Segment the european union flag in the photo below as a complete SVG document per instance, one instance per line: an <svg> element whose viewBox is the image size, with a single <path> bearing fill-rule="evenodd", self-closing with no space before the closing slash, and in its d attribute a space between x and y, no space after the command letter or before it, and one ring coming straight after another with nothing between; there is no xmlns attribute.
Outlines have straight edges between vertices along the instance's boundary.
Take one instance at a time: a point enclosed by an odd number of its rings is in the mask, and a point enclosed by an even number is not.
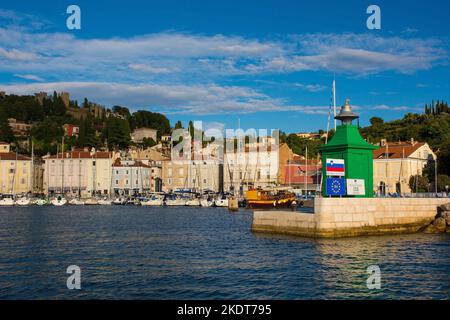
<svg viewBox="0 0 450 320"><path fill-rule="evenodd" d="M326 181L326 187L327 195L332 196L341 196L346 194L345 179L337 178L327 178Z"/></svg>

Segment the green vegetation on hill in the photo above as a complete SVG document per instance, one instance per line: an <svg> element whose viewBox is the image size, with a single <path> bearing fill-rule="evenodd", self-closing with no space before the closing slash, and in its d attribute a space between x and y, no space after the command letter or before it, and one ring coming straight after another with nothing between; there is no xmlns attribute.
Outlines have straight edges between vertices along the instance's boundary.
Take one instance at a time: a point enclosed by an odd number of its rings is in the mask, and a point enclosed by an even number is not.
<svg viewBox="0 0 450 320"><path fill-rule="evenodd" d="M446 102L439 102L424 106L425 110L424 114L416 114L408 113L401 119L388 122L384 122L381 118L375 117L370 119L371 126L359 129L363 135L370 143L378 143L382 139L389 141L407 141L412 138L417 141L427 142L433 150L437 153L438 159L438 172L441 174L450 175L450 110Z"/></svg>
<svg viewBox="0 0 450 320"><path fill-rule="evenodd" d="M33 139L35 146L35 155L42 155L56 152L56 145L61 143L64 133L63 124L70 124L78 125L80 129L78 138L74 137L66 137L64 149L68 150L72 147L91 147L100 148L104 147L113 148L126 148L131 144L130 133L132 129L146 127L158 130L158 138L163 134L168 134L171 130L169 121L163 114L141 110L131 113L128 108L115 105L112 109L113 114L107 118L104 112L100 117L95 117L88 111L83 119L76 119L69 113L61 97L56 92L39 103L34 96L27 96L7 95L0 99L0 141L16 143L20 152L25 153L30 153L29 144L21 143ZM27 136L15 138L8 124L8 118L14 118L18 121L34 125ZM77 101L70 101L69 106L73 109L89 108L96 105L85 98L80 108ZM143 146L155 145L155 141L145 140ZM20 148L26 144L28 148Z"/></svg>

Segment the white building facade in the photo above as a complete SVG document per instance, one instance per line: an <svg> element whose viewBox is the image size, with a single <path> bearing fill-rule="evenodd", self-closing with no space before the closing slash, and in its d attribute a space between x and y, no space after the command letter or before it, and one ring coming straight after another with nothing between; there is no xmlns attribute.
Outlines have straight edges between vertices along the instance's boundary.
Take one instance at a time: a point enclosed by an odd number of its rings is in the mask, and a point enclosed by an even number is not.
<svg viewBox="0 0 450 320"><path fill-rule="evenodd" d="M85 198L97 195L102 195L107 196L111 194L112 170L113 161L115 156L113 152L101 152L93 150L89 151L85 150L75 150L43 157L44 165L44 175L43 190L45 194L64 194L70 197L78 197Z"/></svg>

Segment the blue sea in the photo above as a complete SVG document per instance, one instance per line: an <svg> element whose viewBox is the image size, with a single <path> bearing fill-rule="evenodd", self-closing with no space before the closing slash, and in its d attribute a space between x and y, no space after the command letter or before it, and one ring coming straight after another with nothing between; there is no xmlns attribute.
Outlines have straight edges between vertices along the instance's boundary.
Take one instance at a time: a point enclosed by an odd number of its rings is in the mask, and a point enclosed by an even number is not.
<svg viewBox="0 0 450 320"><path fill-rule="evenodd" d="M450 299L450 235L415 234L332 239L313 239L255 233L251 232L252 211L242 210L233 214L222 208L113 206L50 207L0 208L0 299ZM67 266L78 265L81 271L81 290L67 289ZM381 273L381 289L368 289L366 283L368 277L367 268L372 265L379 266Z"/></svg>

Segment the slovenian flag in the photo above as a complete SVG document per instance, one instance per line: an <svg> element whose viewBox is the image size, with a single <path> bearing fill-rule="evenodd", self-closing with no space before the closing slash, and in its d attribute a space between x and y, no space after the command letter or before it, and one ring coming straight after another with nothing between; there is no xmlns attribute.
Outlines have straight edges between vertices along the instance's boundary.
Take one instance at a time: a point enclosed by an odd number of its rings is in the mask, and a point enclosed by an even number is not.
<svg viewBox="0 0 450 320"><path fill-rule="evenodd" d="M336 173L336 175L341 175L343 174L345 170L344 161L343 159L327 159L326 164L326 170L329 175L331 175L334 173Z"/></svg>

